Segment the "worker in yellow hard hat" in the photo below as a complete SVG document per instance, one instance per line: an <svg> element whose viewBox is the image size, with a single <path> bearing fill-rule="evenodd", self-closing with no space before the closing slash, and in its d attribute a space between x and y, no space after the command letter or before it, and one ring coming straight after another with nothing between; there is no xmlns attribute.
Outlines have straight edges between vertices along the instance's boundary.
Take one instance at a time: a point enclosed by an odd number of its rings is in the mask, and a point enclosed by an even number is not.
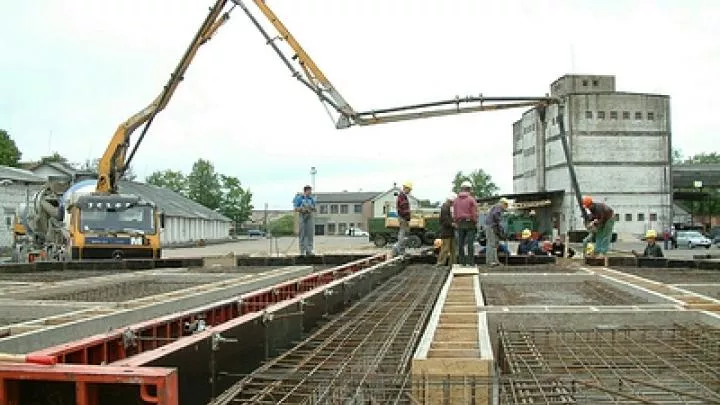
<svg viewBox="0 0 720 405"><path fill-rule="evenodd" d="M532 255L541 254L542 252L537 241L532 236L532 232L527 228L522 231L521 236L521 240L518 245L517 252L518 255Z"/></svg>
<svg viewBox="0 0 720 405"><path fill-rule="evenodd" d="M637 257L643 257L660 258L664 257L661 247L656 243L657 237L657 232L652 229L646 231L645 237L647 243L643 253L640 254L634 250L631 252Z"/></svg>
<svg viewBox="0 0 720 405"><path fill-rule="evenodd" d="M409 224L410 224L411 216L410 204L408 196L412 190L413 186L411 182L407 181L402 184L402 190L398 193L396 201L396 207L399 225L398 236L398 240L393 249L393 256L404 254L410 229Z"/></svg>

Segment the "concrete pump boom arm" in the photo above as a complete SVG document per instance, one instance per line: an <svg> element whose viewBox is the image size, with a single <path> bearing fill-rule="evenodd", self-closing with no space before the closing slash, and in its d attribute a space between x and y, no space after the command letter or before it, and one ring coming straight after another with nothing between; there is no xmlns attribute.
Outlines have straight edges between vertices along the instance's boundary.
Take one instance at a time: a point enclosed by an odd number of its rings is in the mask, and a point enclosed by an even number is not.
<svg viewBox="0 0 720 405"><path fill-rule="evenodd" d="M321 101L329 105L340 115L335 124L336 128L343 129L356 125L362 126L451 115L484 111L537 106L546 106L560 101L549 97L493 97L473 96L412 105L359 112L353 109L332 84L329 80L267 4L266 0L251 0L280 35L274 37L270 35L241 0L231 0L237 5L241 7L266 40L296 78L318 95ZM293 57L287 57L274 41L283 40L294 52ZM303 73L294 68L292 61L296 59Z"/></svg>
<svg viewBox="0 0 720 405"><path fill-rule="evenodd" d="M226 22L232 9L223 13L222 12L228 0L217 0L215 4L211 7L207 16L160 94L146 107L119 125L98 164L98 176L96 191L102 192L117 193L118 180L122 176L146 132L148 127L156 115L165 108L178 86L200 47L213 37L218 28ZM147 124L145 129L138 140L127 161L126 157L132 133L142 124Z"/></svg>

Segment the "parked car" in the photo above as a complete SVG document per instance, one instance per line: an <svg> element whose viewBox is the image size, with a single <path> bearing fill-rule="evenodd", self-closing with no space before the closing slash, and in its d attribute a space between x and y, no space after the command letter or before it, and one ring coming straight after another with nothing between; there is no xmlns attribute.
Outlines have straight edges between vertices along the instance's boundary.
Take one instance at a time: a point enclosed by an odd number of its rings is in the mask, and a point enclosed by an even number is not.
<svg viewBox="0 0 720 405"><path fill-rule="evenodd" d="M352 229L347 229L345 233L346 236L354 236L359 237L357 236L368 237L369 233L360 229L356 228L350 228Z"/></svg>
<svg viewBox="0 0 720 405"><path fill-rule="evenodd" d="M697 231L677 231L677 242L678 246L686 246L691 249L695 248L697 246L708 248L712 245L712 241L701 233Z"/></svg>
<svg viewBox="0 0 720 405"><path fill-rule="evenodd" d="M260 230L248 230L247 235L250 237L264 237L266 233Z"/></svg>

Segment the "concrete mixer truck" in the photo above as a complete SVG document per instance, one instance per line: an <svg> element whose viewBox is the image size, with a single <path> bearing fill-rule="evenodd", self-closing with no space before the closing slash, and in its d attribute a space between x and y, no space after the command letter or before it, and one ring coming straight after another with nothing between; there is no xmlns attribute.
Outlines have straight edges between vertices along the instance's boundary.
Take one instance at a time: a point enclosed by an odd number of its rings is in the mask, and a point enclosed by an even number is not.
<svg viewBox="0 0 720 405"><path fill-rule="evenodd" d="M159 258L161 254L160 233L164 220L152 202L144 201L138 196L126 194L108 194L95 192L96 180L86 180L71 185L60 183L50 183L42 190L35 194L29 203L19 205L18 218L24 234L20 235L16 234L15 249L17 259L23 262L39 260L55 261L87 259Z"/></svg>

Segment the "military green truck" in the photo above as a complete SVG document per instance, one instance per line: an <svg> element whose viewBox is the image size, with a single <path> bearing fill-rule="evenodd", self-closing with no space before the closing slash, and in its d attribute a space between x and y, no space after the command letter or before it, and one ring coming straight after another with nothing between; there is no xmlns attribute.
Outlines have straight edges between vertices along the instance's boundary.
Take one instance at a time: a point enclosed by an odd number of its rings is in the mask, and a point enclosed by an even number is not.
<svg viewBox="0 0 720 405"><path fill-rule="evenodd" d="M439 233L439 210L435 210L421 211L413 214L410 223L410 234L407 240L408 246L417 248L422 246L433 245L433 243ZM396 213L390 212L384 217L369 218L368 225L369 240L374 243L376 247L383 247L390 243L397 243L398 227L398 219Z"/></svg>

